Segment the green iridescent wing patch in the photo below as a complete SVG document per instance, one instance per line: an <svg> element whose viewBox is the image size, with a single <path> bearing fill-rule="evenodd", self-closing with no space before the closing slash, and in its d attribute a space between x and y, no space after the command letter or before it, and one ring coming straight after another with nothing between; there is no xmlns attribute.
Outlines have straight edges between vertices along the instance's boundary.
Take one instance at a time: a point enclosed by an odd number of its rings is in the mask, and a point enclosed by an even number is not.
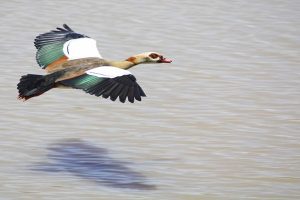
<svg viewBox="0 0 300 200"><path fill-rule="evenodd" d="M42 46L40 49L38 49L36 56L37 63L43 68L47 66L57 60L64 56L63 47L64 43L60 42L55 43Z"/></svg>
<svg viewBox="0 0 300 200"><path fill-rule="evenodd" d="M45 68L50 64L64 56L63 47L64 43L72 39L82 38L84 37L88 37L88 36L74 32L70 27L65 24L64 23L63 28L58 28L49 32L42 34L41 34L35 38L34 44L37 49L36 57L37 63L41 66L39 67Z"/></svg>

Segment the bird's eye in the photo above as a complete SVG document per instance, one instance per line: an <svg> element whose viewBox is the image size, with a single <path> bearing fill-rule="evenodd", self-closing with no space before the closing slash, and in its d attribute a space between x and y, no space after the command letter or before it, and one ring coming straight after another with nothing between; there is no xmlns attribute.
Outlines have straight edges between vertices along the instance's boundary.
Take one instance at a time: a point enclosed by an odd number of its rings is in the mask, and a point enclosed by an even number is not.
<svg viewBox="0 0 300 200"><path fill-rule="evenodd" d="M155 53L152 53L148 56L154 59L157 59L155 58L159 57L159 55Z"/></svg>

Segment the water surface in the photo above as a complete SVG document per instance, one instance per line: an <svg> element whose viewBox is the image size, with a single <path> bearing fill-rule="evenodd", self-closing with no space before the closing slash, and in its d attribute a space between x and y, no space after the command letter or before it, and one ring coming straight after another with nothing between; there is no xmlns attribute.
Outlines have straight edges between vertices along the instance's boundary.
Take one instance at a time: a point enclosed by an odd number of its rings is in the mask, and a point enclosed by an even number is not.
<svg viewBox="0 0 300 200"><path fill-rule="evenodd" d="M1 1L0 35L2 39L0 48L1 74L0 169L0 198L5 200L44 199L215 199L300 199L300 148L299 144L300 114L300 55L299 0L229 1L116 1L34 1ZM44 73L36 64L33 40L36 35L54 28L66 22L73 29L96 39L102 56L109 59L124 59L135 54L148 51L158 51L174 61L171 65L149 65L139 66L131 70L135 75L148 96L142 102L134 104L122 104L97 98L76 90L53 90L27 102L17 100L16 85L21 75L28 73ZM121 169L120 175L112 174L113 183L136 180L141 185L155 186L155 189L139 189L135 187L117 187L113 184L106 184L105 171L101 171L102 158L112 161L112 169ZM68 167L68 157L76 167L60 170L32 170L33 166L45 163ZM86 148L98 148L99 152L94 161L83 165L88 172L77 170L82 166L79 159L91 156L91 152L84 152ZM77 157L64 149L62 143L71 139L84 142L75 148L82 156ZM53 150L53 145L61 147L57 152ZM101 155L99 148L109 153Z"/></svg>

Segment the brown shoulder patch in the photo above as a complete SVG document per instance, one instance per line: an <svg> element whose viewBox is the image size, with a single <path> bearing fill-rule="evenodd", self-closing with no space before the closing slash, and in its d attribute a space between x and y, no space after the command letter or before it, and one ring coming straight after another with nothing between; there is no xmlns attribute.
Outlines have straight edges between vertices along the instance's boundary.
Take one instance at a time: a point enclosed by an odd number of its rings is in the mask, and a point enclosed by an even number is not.
<svg viewBox="0 0 300 200"><path fill-rule="evenodd" d="M66 56L62 56L62 57L55 61L50 64L45 68L47 72L52 72L60 68L62 64L68 61L68 58Z"/></svg>

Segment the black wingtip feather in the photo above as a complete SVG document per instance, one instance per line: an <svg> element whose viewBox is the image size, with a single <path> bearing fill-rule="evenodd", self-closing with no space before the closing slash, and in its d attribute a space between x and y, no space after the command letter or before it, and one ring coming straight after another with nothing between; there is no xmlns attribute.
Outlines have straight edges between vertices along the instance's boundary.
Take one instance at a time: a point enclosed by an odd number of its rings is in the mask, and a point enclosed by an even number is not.
<svg viewBox="0 0 300 200"><path fill-rule="evenodd" d="M103 94L102 97L107 98L111 96L113 92L118 86L119 85L115 82L113 82L110 88L107 88Z"/></svg>
<svg viewBox="0 0 300 200"><path fill-rule="evenodd" d="M118 97L123 89L124 86L120 84L118 84L118 87L113 91L112 92L110 96L110 99L113 101L115 101Z"/></svg>
<svg viewBox="0 0 300 200"><path fill-rule="evenodd" d="M63 27L69 31L73 31L67 24L63 24Z"/></svg>
<svg viewBox="0 0 300 200"><path fill-rule="evenodd" d="M141 98L138 86L137 85L136 83L134 86L134 97L137 101L141 101Z"/></svg>
<svg viewBox="0 0 300 200"><path fill-rule="evenodd" d="M35 38L34 43L35 47L38 49L45 45L51 44L57 42L65 42L71 39L76 39L78 38L89 37L75 32L66 24L63 24L63 28L59 27L56 28L56 30L53 30L39 35Z"/></svg>
<svg viewBox="0 0 300 200"><path fill-rule="evenodd" d="M134 92L134 87L133 86L129 88L128 95L128 101L132 103L134 103L134 95L135 97Z"/></svg>
<svg viewBox="0 0 300 200"><path fill-rule="evenodd" d="M128 86L124 86L124 87L120 94L119 99L122 103L125 103L128 93L129 86L128 88Z"/></svg>
<svg viewBox="0 0 300 200"><path fill-rule="evenodd" d="M139 88L140 96L145 97L146 97L146 95L140 86L137 84L138 88Z"/></svg>

